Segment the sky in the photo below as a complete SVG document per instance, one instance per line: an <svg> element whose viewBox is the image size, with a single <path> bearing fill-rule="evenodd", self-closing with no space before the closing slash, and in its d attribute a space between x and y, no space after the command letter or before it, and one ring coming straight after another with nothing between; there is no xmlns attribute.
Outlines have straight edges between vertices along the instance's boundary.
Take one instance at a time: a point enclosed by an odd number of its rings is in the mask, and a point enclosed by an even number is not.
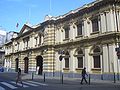
<svg viewBox="0 0 120 90"><path fill-rule="evenodd" d="M96 1L94 0L0 0L0 29L2 29L8 32L11 31L20 32L21 29L26 22L28 22L32 25L35 25L43 22L46 15L57 16L63 15L67 13L72 10L74 10L82 6L91 2ZM16 27L17 23L19 24L18 27Z"/></svg>

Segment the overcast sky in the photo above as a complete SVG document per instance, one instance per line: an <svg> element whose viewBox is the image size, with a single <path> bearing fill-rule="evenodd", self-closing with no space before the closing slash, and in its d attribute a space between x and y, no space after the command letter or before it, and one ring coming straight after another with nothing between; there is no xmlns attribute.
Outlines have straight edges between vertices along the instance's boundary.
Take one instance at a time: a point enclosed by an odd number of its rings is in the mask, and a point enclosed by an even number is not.
<svg viewBox="0 0 120 90"><path fill-rule="evenodd" d="M34 25L40 23L44 21L44 17L47 15L56 16L63 15L67 13L72 10L76 9L84 5L85 4L87 4L96 0L0 0L0 28L2 28L7 31L15 31L19 32L24 24L27 22L28 22L32 25ZM18 28L16 28L16 25L18 22L19 24Z"/></svg>

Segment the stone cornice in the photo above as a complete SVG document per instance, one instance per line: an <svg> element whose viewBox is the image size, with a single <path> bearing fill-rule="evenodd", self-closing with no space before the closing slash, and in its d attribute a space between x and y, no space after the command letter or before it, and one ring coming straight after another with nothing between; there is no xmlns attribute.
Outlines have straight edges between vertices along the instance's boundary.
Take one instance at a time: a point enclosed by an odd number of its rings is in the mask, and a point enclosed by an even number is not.
<svg viewBox="0 0 120 90"><path fill-rule="evenodd" d="M58 44L55 45L56 48L63 47L67 47L65 46L72 47L70 46L79 44L80 45L81 44L83 46L89 46L89 44L95 44L93 43L99 44L103 44L103 45L107 43L113 43L114 42L115 44L115 38L117 38L116 35L119 36L120 36L120 33L112 32L109 33L98 35L94 37L90 36L92 37L86 37L80 40L74 40L71 42L64 43ZM108 40L109 37L109 42ZM110 40L111 40L111 41L110 42Z"/></svg>
<svg viewBox="0 0 120 90"><path fill-rule="evenodd" d="M72 13L72 12L74 12L74 10L73 11L71 11L71 13L68 14L67 15L63 15L63 17L61 16L61 18L59 18L55 22L59 24L59 23L62 23L66 21L68 21L77 17L82 17L82 16L90 13L97 10L100 10L100 8L106 7L107 5L112 5L115 4L115 0L102 0L98 2L98 1L86 5L87 6L77 11L78 12ZM117 2L116 3L120 3L120 1L119 0L116 0ZM60 16L59 17L60 17Z"/></svg>
<svg viewBox="0 0 120 90"><path fill-rule="evenodd" d="M4 44L5 46L8 45L12 44L12 41L11 41L9 42L8 42Z"/></svg>
<svg viewBox="0 0 120 90"><path fill-rule="evenodd" d="M45 45L38 47L34 48L30 48L25 50L19 51L12 53L10 54L17 54L27 52L39 50L40 51L41 49L41 51L46 49L49 48L54 47L54 45ZM6 56L7 56L7 55L6 54Z"/></svg>

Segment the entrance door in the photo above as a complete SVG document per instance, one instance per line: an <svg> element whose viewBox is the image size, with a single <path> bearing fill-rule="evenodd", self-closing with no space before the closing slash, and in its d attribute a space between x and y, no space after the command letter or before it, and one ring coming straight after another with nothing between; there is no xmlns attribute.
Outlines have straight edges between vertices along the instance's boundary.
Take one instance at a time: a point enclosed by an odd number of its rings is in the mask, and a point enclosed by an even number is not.
<svg viewBox="0 0 120 90"><path fill-rule="evenodd" d="M19 63L19 59L17 57L15 60L15 71L17 72L18 71Z"/></svg>
<svg viewBox="0 0 120 90"><path fill-rule="evenodd" d="M24 60L24 73L28 73L28 66L29 62L28 64L29 60L28 57L25 57Z"/></svg>
<svg viewBox="0 0 120 90"><path fill-rule="evenodd" d="M37 56L36 59L36 65L37 71L39 75L42 75L43 69L43 60L42 56Z"/></svg>

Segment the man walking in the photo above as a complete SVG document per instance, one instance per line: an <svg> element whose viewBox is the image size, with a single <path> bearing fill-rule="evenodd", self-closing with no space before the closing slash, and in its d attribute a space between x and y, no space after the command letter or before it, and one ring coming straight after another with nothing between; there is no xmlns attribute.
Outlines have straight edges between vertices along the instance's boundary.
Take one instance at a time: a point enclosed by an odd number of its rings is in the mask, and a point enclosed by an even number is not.
<svg viewBox="0 0 120 90"><path fill-rule="evenodd" d="M81 84L83 84L83 80L85 80L86 83L88 83L85 76L86 74L88 76L86 72L86 68L84 66L84 70L83 68L81 75L82 73L82 77Z"/></svg>

